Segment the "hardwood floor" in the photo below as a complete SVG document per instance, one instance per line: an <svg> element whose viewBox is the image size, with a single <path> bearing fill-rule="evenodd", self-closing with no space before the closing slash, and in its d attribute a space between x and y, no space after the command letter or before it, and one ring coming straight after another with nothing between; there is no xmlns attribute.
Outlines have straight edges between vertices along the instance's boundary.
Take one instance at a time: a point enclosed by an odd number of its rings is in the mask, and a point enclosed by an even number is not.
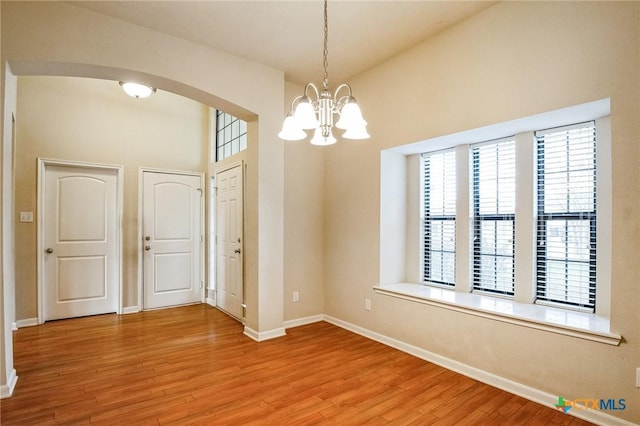
<svg viewBox="0 0 640 426"><path fill-rule="evenodd" d="M323 322L287 330L287 337L256 343L242 334L242 326L219 311L205 304L126 315L106 315L50 322L40 326L21 329L14 333L15 364L19 377L14 396L1 402L2 425L163 425L167 424L280 425L329 424L350 425L368 424L419 425L489 425L502 424L587 425L583 421L502 391Z"/></svg>

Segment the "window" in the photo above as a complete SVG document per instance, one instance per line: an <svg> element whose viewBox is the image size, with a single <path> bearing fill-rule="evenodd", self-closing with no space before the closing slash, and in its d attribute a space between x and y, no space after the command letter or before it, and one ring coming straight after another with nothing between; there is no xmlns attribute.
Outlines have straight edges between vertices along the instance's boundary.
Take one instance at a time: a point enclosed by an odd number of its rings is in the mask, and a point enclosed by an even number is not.
<svg viewBox="0 0 640 426"><path fill-rule="evenodd" d="M382 150L380 166L380 259L379 282L373 291L387 296L608 344L619 345L621 336L611 331L612 269L612 153L610 99L595 101ZM444 234L444 223L451 223L449 240ZM443 210L446 198L456 205ZM442 178L445 171L452 171L451 179ZM450 166L445 165L446 152L450 157Z"/></svg>
<svg viewBox="0 0 640 426"><path fill-rule="evenodd" d="M595 312L596 297L596 130L594 121L525 134L471 145L469 150L445 150L422 154L423 180L423 228L422 283L452 286L460 290L488 293L543 303ZM456 283L466 273L456 274L456 251L465 250L467 235L469 239L470 257L466 282ZM519 219L529 229L530 249L516 250L516 223ZM536 276L533 286L527 275L520 275L521 284L517 283L516 262L529 262ZM470 175L456 168L456 154L468 153ZM463 199L457 199L456 178L468 181L470 195L461 194ZM456 223L456 210L468 207L471 220L468 226L464 222ZM516 141L522 145L522 153L529 152L526 162L516 162ZM516 213L516 201L532 207ZM456 232L463 232L456 248ZM536 172L537 184L530 178ZM520 186L516 194L517 180Z"/></svg>
<svg viewBox="0 0 640 426"><path fill-rule="evenodd" d="M216 161L220 161L240 152L246 149L247 145L247 123L227 113L218 110L216 113Z"/></svg>
<svg viewBox="0 0 640 426"><path fill-rule="evenodd" d="M474 290L514 296L514 251L515 229L515 141L510 139L476 145L472 148L473 172L473 270L472 281Z"/></svg>
<svg viewBox="0 0 640 426"><path fill-rule="evenodd" d="M596 289L596 139L595 123L591 122L559 129L536 132L537 141L538 211L536 268L537 272L537 288L536 295L538 300L583 308L591 311L595 311Z"/></svg>
<svg viewBox="0 0 640 426"><path fill-rule="evenodd" d="M456 220L456 159L454 150L423 154L424 189L423 234L424 251L423 256L423 282L452 286L455 282L455 258L456 240L455 236Z"/></svg>

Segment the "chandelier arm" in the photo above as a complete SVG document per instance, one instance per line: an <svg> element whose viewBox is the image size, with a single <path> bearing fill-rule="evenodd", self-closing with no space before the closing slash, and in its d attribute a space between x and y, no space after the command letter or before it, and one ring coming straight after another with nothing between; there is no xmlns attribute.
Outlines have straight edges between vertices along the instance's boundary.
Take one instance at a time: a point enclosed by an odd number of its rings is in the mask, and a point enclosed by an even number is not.
<svg viewBox="0 0 640 426"><path fill-rule="evenodd" d="M334 93L334 97L335 103L334 108L336 112L340 111L345 104L351 99L353 99L351 86L347 83L343 83L336 89ZM339 91L344 88L348 89L348 94L338 98Z"/></svg>
<svg viewBox="0 0 640 426"><path fill-rule="evenodd" d="M340 97L341 98L335 100L334 110L337 112L341 111L342 107L353 97L349 96L346 96L347 95Z"/></svg>
<svg viewBox="0 0 640 426"><path fill-rule="evenodd" d="M348 92L348 97L352 97L352 91L351 86L347 83L343 83L337 87L334 93L334 99L336 99L338 98L338 94L342 88L347 88Z"/></svg>
<svg viewBox="0 0 640 426"><path fill-rule="evenodd" d="M295 110L294 106L298 100L299 101L304 96L300 95L294 98L291 103L291 111L293 111Z"/></svg>
<svg viewBox="0 0 640 426"><path fill-rule="evenodd" d="M320 97L320 94L318 89L315 85L314 83L310 82L306 84L304 90L304 96L306 97L308 96L307 91L307 90L310 86L315 91L316 99L317 101Z"/></svg>

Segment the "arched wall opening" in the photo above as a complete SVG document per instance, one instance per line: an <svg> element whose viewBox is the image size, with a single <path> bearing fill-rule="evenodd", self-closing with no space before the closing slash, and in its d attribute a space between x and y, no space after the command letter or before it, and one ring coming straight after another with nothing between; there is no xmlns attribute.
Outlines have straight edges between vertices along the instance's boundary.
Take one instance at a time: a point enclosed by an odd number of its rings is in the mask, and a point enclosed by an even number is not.
<svg viewBox="0 0 640 426"><path fill-rule="evenodd" d="M11 76L36 75L96 78L118 81L136 79L159 88L228 112L250 123L251 134L247 151L247 173L245 209L246 305L245 332L258 340L284 335L283 320L283 219L284 151L282 142L277 137L284 110L284 73L219 51L79 8L67 3L47 3L13 2L2 4L2 47L1 51L2 83L2 106L6 105L5 95L15 89L3 83L14 81ZM15 319L10 309L4 309L1 386L10 385L13 353L11 345L5 344L11 338L10 325ZM15 283L3 280L4 306L11 303L5 296L13 297ZM3 197L11 199L12 185L3 178ZM14 267L9 256L3 256L3 269L9 270ZM12 219L11 210L3 206L2 222ZM3 113L3 135L11 125L7 120ZM3 136L3 148L6 154L9 141ZM3 168L9 158L3 154Z"/></svg>

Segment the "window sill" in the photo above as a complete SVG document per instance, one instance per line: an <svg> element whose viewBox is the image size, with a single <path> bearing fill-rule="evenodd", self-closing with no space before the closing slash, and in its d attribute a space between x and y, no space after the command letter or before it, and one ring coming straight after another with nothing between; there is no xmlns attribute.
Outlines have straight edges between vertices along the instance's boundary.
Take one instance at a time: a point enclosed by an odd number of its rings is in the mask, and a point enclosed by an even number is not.
<svg viewBox="0 0 640 426"><path fill-rule="evenodd" d="M452 290L410 283L397 283L395 284L384 284L373 288L376 293L438 307L536 329L603 343L616 346L620 344L622 336L610 332L610 322L608 318L600 317L590 313L576 312L548 306L520 303L511 300L477 294L457 292Z"/></svg>

